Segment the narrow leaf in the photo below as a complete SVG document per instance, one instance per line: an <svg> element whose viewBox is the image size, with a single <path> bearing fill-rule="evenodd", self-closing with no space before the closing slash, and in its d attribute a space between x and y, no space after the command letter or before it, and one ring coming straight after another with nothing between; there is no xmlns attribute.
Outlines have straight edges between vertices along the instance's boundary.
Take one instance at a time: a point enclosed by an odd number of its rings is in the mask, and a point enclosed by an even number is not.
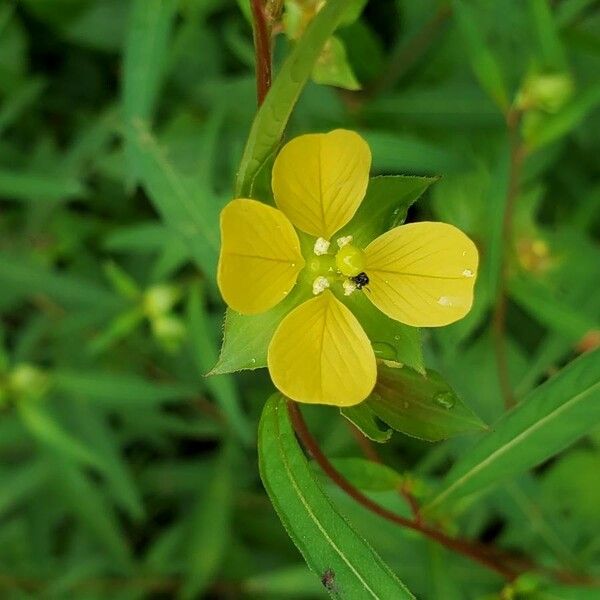
<svg viewBox="0 0 600 600"><path fill-rule="evenodd" d="M256 115L241 162L236 183L236 197L252 197L253 182L261 167L275 151L282 137L293 108L302 90L308 79L325 43L335 30L347 6L347 0L329 0L323 8L310 23L302 37L284 62L264 102Z"/></svg>
<svg viewBox="0 0 600 600"><path fill-rule="evenodd" d="M460 399L451 387L434 371L429 370L423 375L407 367L399 368L379 364L377 383L373 393L366 403L371 410L382 420L394 429L411 436L429 441L437 441L467 432L485 429L485 425Z"/></svg>
<svg viewBox="0 0 600 600"><path fill-rule="evenodd" d="M388 428L383 430L377 422L375 414L365 401L357 405L341 409L341 414L345 417L368 438L373 441L380 443L385 443L391 438L392 430Z"/></svg>
<svg viewBox="0 0 600 600"><path fill-rule="evenodd" d="M402 224L406 218L408 209L438 178L434 177L400 176L379 176L370 179L366 195L351 222L340 231L337 237L352 234L354 243L359 247L365 247L378 236L393 227Z"/></svg>
<svg viewBox="0 0 600 600"><path fill-rule="evenodd" d="M200 291L196 285L192 290L188 304L188 318L190 326L190 334L194 358L198 367L198 372L202 377L211 367L217 358L217 345L214 339L214 333L209 326L209 318L202 303ZM239 394L232 378L228 377L205 378L206 385L212 393L231 427L245 443L249 443L254 437L254 433L249 422L242 409Z"/></svg>
<svg viewBox="0 0 600 600"><path fill-rule="evenodd" d="M285 399L277 393L270 398L264 409L259 428L259 463L262 480L274 506L288 533L304 557L309 566L321 579L330 595L335 598L413 598L412 595L368 544L360 537L323 492L298 445L289 419Z"/></svg>
<svg viewBox="0 0 600 600"><path fill-rule="evenodd" d="M228 308L225 316L223 344L218 362L208 375L219 375L244 370L251 370L267 366L267 350L276 328L285 315L306 298L300 287L296 286L292 292L279 304L264 313L256 315L243 315Z"/></svg>
<svg viewBox="0 0 600 600"><path fill-rule="evenodd" d="M176 2L172 0L133 0L129 28L124 52L123 85L123 111L126 125L136 121L141 121L149 125L154 109L164 74L170 33L175 13ZM137 154L128 141L126 152L133 177L137 177L139 168Z"/></svg>
<svg viewBox="0 0 600 600"><path fill-rule="evenodd" d="M191 518L189 538L186 551L188 562L185 582L181 595L183 599L199 598L215 574L223 558L229 542L229 529L232 513L234 494L234 479L235 453L232 444L227 444L215 463L213 475L201 491Z"/></svg>
<svg viewBox="0 0 600 600"><path fill-rule="evenodd" d="M463 38L472 69L481 86L495 102L504 113L507 109L509 104L506 86L499 64L483 38L479 24L479 20L470 4L462 0L453 0L452 5L459 30Z"/></svg>
<svg viewBox="0 0 600 600"><path fill-rule="evenodd" d="M428 512L473 493L482 491L492 485L526 470L549 458L576 440L600 422L600 348L582 356L571 363L555 376L533 391L514 409L502 417L492 432L485 437L451 469L438 493L425 508Z"/></svg>
<svg viewBox="0 0 600 600"><path fill-rule="evenodd" d="M128 139L138 162L140 179L143 186L154 206L167 226L177 233L180 238L185 241L193 258L212 281L216 272L217 258L219 246L218 219L218 205L210 193L196 182L192 182L178 171L142 121L136 120L127 129Z"/></svg>

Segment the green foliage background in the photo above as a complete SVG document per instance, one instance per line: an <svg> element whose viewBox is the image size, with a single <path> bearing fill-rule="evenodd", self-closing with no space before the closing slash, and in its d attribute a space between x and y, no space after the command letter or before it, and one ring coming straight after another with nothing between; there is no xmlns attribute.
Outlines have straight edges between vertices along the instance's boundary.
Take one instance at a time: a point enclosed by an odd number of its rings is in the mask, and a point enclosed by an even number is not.
<svg viewBox="0 0 600 600"><path fill-rule="evenodd" d="M264 370L204 378L218 358L223 310L215 283L219 209L232 197L240 161L256 111L252 28L235 0L6 0L0 4L0 495L0 598L320 598L328 595L288 537L261 483L256 450L258 421L273 389ZM347 55L340 77L363 84L361 92L308 83L292 115L286 135L344 127L358 130L372 146L373 173L442 176L409 211L409 220L437 219L456 224L475 240L483 257L473 312L459 324L423 334L425 363L443 375L461 399L491 430L431 443L397 433L378 449L389 469L365 462L346 419L332 408L313 407L305 411L309 426L339 470L367 495L400 515L410 514L396 487L405 482L449 534L491 543L559 571L580 574L568 586L543 572L526 574L510 586L492 572L408 530L392 526L357 505L304 461L276 397L270 400L262 418L261 470L272 498L290 534L307 535L301 552L321 577L330 558L327 545L301 512L311 505L349 559L378 592L348 585L328 590L340 598L401 598L404 583L417 598L440 600L499 598L593 598L600 594L586 578L600 577L600 350L600 247L600 6L596 0L454 0L370 0L360 18L335 32ZM499 379L493 317L502 285L507 296L505 336L510 387L521 404L506 416ZM256 130L275 144L286 120L276 111ZM275 45L276 72L293 45L280 34ZM528 150L514 189L514 143ZM300 506L282 472L298 482L309 504ZM525 112L511 133L505 119L511 105ZM279 85L288 107L298 91L282 78ZM510 230L502 227L508 197L514 199ZM246 190L249 162L243 162L237 189Z"/></svg>

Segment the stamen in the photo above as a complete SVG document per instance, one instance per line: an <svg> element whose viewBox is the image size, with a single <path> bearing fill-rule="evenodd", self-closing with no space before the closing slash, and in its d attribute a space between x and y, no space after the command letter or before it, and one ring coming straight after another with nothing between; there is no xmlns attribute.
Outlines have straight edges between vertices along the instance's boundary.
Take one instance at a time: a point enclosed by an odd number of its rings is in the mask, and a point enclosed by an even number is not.
<svg viewBox="0 0 600 600"><path fill-rule="evenodd" d="M317 295L321 293L326 289L330 287L330 282L326 277L322 276L318 276L313 282L312 289L313 295Z"/></svg>
<svg viewBox="0 0 600 600"><path fill-rule="evenodd" d="M315 242L313 250L315 255L320 256L327 254L330 246L330 242L320 236Z"/></svg>
<svg viewBox="0 0 600 600"><path fill-rule="evenodd" d="M343 284L344 294L347 296L351 295L357 288L357 286L353 281L346 279L348 280L344 280Z"/></svg>
<svg viewBox="0 0 600 600"><path fill-rule="evenodd" d="M347 245L351 243L353 239L353 235L349 235L347 236L343 236L337 239L336 242L339 248L342 248Z"/></svg>

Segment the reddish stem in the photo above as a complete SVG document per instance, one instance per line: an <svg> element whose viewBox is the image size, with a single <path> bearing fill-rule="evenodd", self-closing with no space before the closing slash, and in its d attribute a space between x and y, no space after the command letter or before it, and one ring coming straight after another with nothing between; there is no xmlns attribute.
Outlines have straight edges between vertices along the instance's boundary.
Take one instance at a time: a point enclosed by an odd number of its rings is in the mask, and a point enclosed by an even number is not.
<svg viewBox="0 0 600 600"><path fill-rule="evenodd" d="M256 66L257 100L259 108L263 102L271 85L272 79L271 36L270 27L263 0L251 0L251 6L253 18L254 30L254 39Z"/></svg>
<svg viewBox="0 0 600 600"><path fill-rule="evenodd" d="M507 195L503 217L502 230L503 252L501 261L496 301L492 320L494 348L500 389L504 400L505 409L511 409L516 403L510 380L506 342L507 283L508 275L508 263L507 259L512 243L512 226L514 209L519 193L522 168L525 156L525 151L520 139L519 128L521 117L520 111L511 109L506 116L508 132L510 143L510 168Z"/></svg>
<svg viewBox="0 0 600 600"><path fill-rule="evenodd" d="M374 502L355 487L337 471L321 451L315 439L309 431L298 407L293 401L288 401L288 409L291 421L295 431L302 444L321 468L337 486L368 510L387 520L404 527L417 531L448 548L468 557L477 562L498 573L509 581L514 580L518 574L513 568L488 555L484 548L474 544L453 538L416 520L411 520L396 514Z"/></svg>

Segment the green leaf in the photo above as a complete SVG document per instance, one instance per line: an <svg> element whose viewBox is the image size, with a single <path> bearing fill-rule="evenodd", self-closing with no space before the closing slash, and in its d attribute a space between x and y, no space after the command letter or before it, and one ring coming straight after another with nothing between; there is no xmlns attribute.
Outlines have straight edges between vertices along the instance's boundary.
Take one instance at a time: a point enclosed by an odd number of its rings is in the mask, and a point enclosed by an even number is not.
<svg viewBox="0 0 600 600"><path fill-rule="evenodd" d="M486 428L485 424L466 406L447 383L435 371L429 370L423 375L407 367L398 368L379 363L378 368L378 376L376 385L373 393L366 402L374 414L394 429L410 436L429 441L438 441L464 433L474 431L480 431Z"/></svg>
<svg viewBox="0 0 600 600"><path fill-rule="evenodd" d="M302 554L310 568L321 578L327 577L326 588L333 598L413 598L413 596L367 543L360 537L323 492L298 445L289 418L285 399L277 393L270 398L264 408L259 428L259 463L262 480L272 502L286 530Z"/></svg>
<svg viewBox="0 0 600 600"><path fill-rule="evenodd" d="M126 126L140 121L149 127L164 74L170 34L177 4L174 0L135 0L132 4L129 29L124 51L123 80L123 110ZM136 179L139 175L139 158L135 149L131 147L131 140L127 141L126 152L132 178Z"/></svg>
<svg viewBox="0 0 600 600"><path fill-rule="evenodd" d="M34 203L40 205L67 200L84 195L85 191L81 183L71 176L65 176L58 174L37 173L33 171L21 172L14 170L8 170L0 169L0 197Z"/></svg>
<svg viewBox="0 0 600 600"><path fill-rule="evenodd" d="M422 353L421 333L419 328L411 327L390 318L377 309L366 296L366 293L355 293L343 298L344 302L357 318L371 341L376 357L385 360L389 360L407 365L420 372L424 372L424 361Z"/></svg>
<svg viewBox="0 0 600 600"><path fill-rule="evenodd" d="M576 440L600 422L600 348L578 358L549 380L534 390L514 409L503 416L490 434L486 435L471 451L463 455L448 474L436 496L430 501L426 508L428 512L473 493L480 492L492 485L526 470L549 458Z"/></svg>
<svg viewBox="0 0 600 600"><path fill-rule="evenodd" d="M214 576L223 559L229 543L230 534L229 530L233 511L234 491L234 469L236 465L234 447L228 442L215 462L213 475L201 489L191 518L189 538L185 552L187 559L186 577L181 595L183 599L199 598Z"/></svg>
<svg viewBox="0 0 600 600"><path fill-rule="evenodd" d="M347 0L329 0L308 26L305 32L283 64L254 120L242 158L236 181L236 197L252 197L254 180L262 165L275 151L282 137L289 118L301 92L308 79L326 41L332 35L347 7Z"/></svg>
<svg viewBox="0 0 600 600"><path fill-rule="evenodd" d="M198 286L193 286L187 308L191 343L193 348L192 353L197 365L199 375L203 376L214 364L218 354L217 347L213 332L209 326L208 316L202 304L202 297ZM239 395L232 378L228 377L205 378L206 385L212 393L231 427L246 444L250 443L254 436L252 428L242 409Z"/></svg>
<svg viewBox="0 0 600 600"><path fill-rule="evenodd" d="M23 506L26 501L29 497L39 493L48 480L48 475L47 466L44 462L36 460L36 461L8 470L2 470L1 475L3 484L0 490L0 515L16 506Z"/></svg>
<svg viewBox="0 0 600 600"><path fill-rule="evenodd" d="M106 464L104 458L99 454L91 450L59 425L53 417L37 401L22 400L18 406L19 412L24 424L29 431L38 441L47 446L66 458L84 465L94 467L102 471L106 470Z"/></svg>
<svg viewBox="0 0 600 600"><path fill-rule="evenodd" d="M577 341L590 331L600 329L600 322L595 320L580 312L577 307L567 302L556 291L545 286L540 282L532 278L516 277L511 279L509 287L511 297L533 318L544 325L549 329L565 336L572 341Z"/></svg>
<svg viewBox="0 0 600 600"><path fill-rule="evenodd" d="M131 552L111 505L107 503L97 483L93 481L77 468L72 462L63 460L59 456L51 455L52 471L54 488L56 493L59 507L67 513L69 517L75 516L79 523L80 528L89 532L98 543L103 546L115 562L115 566L119 569L128 570L131 565Z"/></svg>
<svg viewBox="0 0 600 600"><path fill-rule="evenodd" d="M84 306L93 307L97 310L103 308L114 309L122 306L122 300L104 287L90 281L66 274L53 271L20 255L0 252L0 283L8 289L30 297L36 294L46 294L58 302L71 306Z"/></svg>
<svg viewBox="0 0 600 600"><path fill-rule="evenodd" d="M472 69L481 86L504 113L508 109L509 101L505 81L499 65L482 35L480 27L480 20L473 10L472 6L463 0L452 0L453 13L461 35L463 39Z"/></svg>
<svg viewBox="0 0 600 600"><path fill-rule="evenodd" d="M364 248L377 237L393 227L401 224L405 221L408 210L432 184L437 181L438 177L394 176L379 176L370 179L367 191L364 199L350 223L343 228L337 235L342 236L352 234L354 245Z"/></svg>
<svg viewBox="0 0 600 600"><path fill-rule="evenodd" d="M223 343L218 362L207 375L219 375L244 370L250 370L267 367L267 353L269 344L277 327L286 314L303 301L307 299L309 294L307 290L302 291L298 285L281 303L266 312L256 315L243 315L227 308L225 318Z"/></svg>
<svg viewBox="0 0 600 600"><path fill-rule="evenodd" d="M137 158L141 183L164 222L185 241L194 259L210 280L214 282L219 246L218 211L219 207L211 193L199 185L197 181L193 182L179 172L166 155L163 149L150 133L142 121L136 120L127 129L128 139Z"/></svg>
<svg viewBox="0 0 600 600"><path fill-rule="evenodd" d="M344 44L341 40L336 37L331 37L326 43L312 71L312 79L317 84L334 86L350 90L359 90L361 86L356 77L348 61Z"/></svg>
<svg viewBox="0 0 600 600"><path fill-rule="evenodd" d="M339 458L330 460L337 471L338 471L355 486L362 490L375 492L386 491L397 491L402 485L404 481L403 476L388 466L361 458L352 457L350 458Z"/></svg>
<svg viewBox="0 0 600 600"><path fill-rule="evenodd" d="M354 424L363 434L371 440L380 443L386 443L391 437L393 431L389 428L382 430L376 419L374 414L366 402L353 406L344 408L340 410L341 414Z"/></svg>
<svg viewBox="0 0 600 600"><path fill-rule="evenodd" d="M176 383L158 383L133 374L117 374L109 373L99 370L72 370L63 369L52 372L52 384L56 389L77 397L82 397L94 404L110 409L128 408L139 410L146 409L167 403L181 402L194 396L198 392L193 386Z"/></svg>
<svg viewBox="0 0 600 600"><path fill-rule="evenodd" d="M113 497L132 519L141 520L145 514L141 495L136 486L131 473L122 454L117 437L100 410L95 407L88 406L76 400L69 408L70 415L73 419L78 432L86 441L87 445L100 455L106 467L103 472L112 492Z"/></svg>
<svg viewBox="0 0 600 600"><path fill-rule="evenodd" d="M46 86L46 82L40 78L32 78L22 83L8 95L0 107L0 135L27 110L36 102Z"/></svg>
<svg viewBox="0 0 600 600"><path fill-rule="evenodd" d="M538 45L544 68L555 70L563 70L567 67L567 62L564 48L559 36L550 5L548 0L528 0L528 6L531 17L532 27L534 33L537 38Z"/></svg>

